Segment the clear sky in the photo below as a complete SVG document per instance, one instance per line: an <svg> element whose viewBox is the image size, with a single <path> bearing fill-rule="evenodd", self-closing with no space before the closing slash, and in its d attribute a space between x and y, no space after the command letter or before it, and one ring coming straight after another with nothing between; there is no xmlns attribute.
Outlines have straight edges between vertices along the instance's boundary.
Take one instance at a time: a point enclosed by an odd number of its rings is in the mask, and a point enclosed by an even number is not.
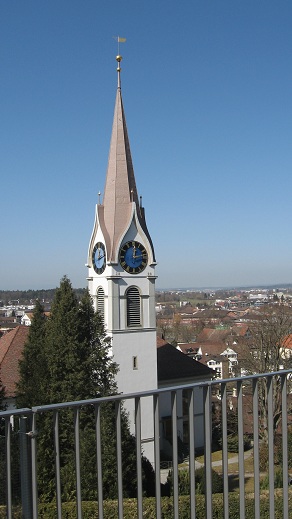
<svg viewBox="0 0 292 519"><path fill-rule="evenodd" d="M54 288L65 273L76 287L86 286L88 245L91 234L98 191L103 193L116 89L116 34L128 39L119 49L122 56L122 91L138 190L143 199L148 227L153 239L158 263L157 288L253 285L292 282L292 239L291 234L292 170L292 4L291 0L123 0L1 0L0 5L0 208L1 220L0 289Z"/></svg>

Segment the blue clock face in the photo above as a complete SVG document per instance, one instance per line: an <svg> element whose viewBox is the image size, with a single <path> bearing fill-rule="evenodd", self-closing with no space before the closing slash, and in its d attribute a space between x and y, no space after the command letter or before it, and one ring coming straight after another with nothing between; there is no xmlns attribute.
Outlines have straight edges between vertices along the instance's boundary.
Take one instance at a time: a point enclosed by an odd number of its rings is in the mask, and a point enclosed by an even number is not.
<svg viewBox="0 0 292 519"><path fill-rule="evenodd" d="M93 267L96 273L99 274L103 273L104 270L106 265L106 258L105 247L103 243L102 242L98 242L94 247L92 254L92 259Z"/></svg>
<svg viewBox="0 0 292 519"><path fill-rule="evenodd" d="M145 268L148 261L148 257L146 249L144 248L142 244L136 241L129 241L123 245L120 251L119 260L121 265L125 271L132 274L136 274L142 272Z"/></svg>

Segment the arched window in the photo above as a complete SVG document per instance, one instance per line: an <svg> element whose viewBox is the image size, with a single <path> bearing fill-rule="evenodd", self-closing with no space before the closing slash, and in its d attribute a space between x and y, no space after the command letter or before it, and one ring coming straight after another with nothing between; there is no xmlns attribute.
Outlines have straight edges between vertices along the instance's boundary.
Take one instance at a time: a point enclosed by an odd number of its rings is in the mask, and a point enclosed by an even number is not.
<svg viewBox="0 0 292 519"><path fill-rule="evenodd" d="M101 316L103 319L104 317L104 292L103 288L99 287L97 290L97 310Z"/></svg>
<svg viewBox="0 0 292 519"><path fill-rule="evenodd" d="M126 295L127 305L127 327L134 327L141 326L141 310L140 295L139 291L137 287L130 287L127 291Z"/></svg>

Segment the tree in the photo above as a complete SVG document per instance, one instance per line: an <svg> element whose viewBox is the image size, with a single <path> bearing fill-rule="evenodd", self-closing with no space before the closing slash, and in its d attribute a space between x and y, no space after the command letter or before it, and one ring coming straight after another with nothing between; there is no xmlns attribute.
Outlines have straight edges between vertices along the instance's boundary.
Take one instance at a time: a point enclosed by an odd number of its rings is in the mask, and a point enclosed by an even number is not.
<svg viewBox="0 0 292 519"><path fill-rule="evenodd" d="M47 366L44 348L45 344L45 317L43 307L39 301L37 301L33 312L33 317L29 332L27 341L24 347L22 358L19 363L19 368L20 378L17 384L17 393L16 397L17 407L21 408L44 404L46 399L44 393L44 384L47 373Z"/></svg>
<svg viewBox="0 0 292 519"><path fill-rule="evenodd" d="M87 397L84 393L83 398L93 398L97 396L106 396L116 391L115 376L118 370L118 366L113 362L112 358L109 354L111 345L109 340L106 336L103 323L102 317L99 313L95 313L90 295L87 290L80 303L78 311L78 322L79 332L78 339L80 359L83 367L86 384ZM92 374L88 381L88 373Z"/></svg>
<svg viewBox="0 0 292 519"><path fill-rule="evenodd" d="M285 343L292 330L292 313L289 307L281 305L267 307L262 310L260 319L250 325L252 336L244 341L242 352L242 364L246 372L252 374L274 372L290 367L291 361L286 357L285 350ZM268 429L268 379L262 378L259 383L259 404L260 420L259 424L261 437L267 441ZM274 377L273 398L273 428L275 433L280 425L282 414L281 391L281 381L280 377Z"/></svg>
<svg viewBox="0 0 292 519"><path fill-rule="evenodd" d="M56 291L51 310L51 314L37 340L28 342L25 360L22 366L18 399L22 406L48 404L89 399L116 394L115 376L118 368L110 355L110 342L107 340L101 316L95 313L88 290L79 303L68 278L64 277ZM82 491L83 499L97 499L96 490L95 419L93 406L85 406L80 411L80 442ZM101 415L103 478L104 497L117 497L117 488L115 410L112 404L102 405ZM38 419L38 444L39 492L43 499L51 500L55 493L54 466L54 447L51 416L39 414ZM59 436L62 495L64 500L70 500L75 494L75 472L73 410L61 410L60 415L60 432ZM124 496L132 497L136 491L136 470L135 439L130 435L127 417L123 411L122 418L123 467L126 475L124 479ZM34 373L34 367L38 368L38 360L42 352L44 357L45 374L42 381L35 380L40 386L39 397L37 386L34 392L30 391L30 383L27 377ZM30 369L23 369L28 358L31 362ZM147 461L142 457L143 468L148 469ZM38 335L33 330L32 337ZM26 395L26 386L29 390Z"/></svg>

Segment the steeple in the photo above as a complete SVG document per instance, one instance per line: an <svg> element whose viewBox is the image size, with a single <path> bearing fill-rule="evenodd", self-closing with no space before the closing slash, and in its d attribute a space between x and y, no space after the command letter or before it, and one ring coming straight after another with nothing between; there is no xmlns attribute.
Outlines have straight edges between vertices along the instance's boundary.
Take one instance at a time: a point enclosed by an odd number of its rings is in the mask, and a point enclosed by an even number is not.
<svg viewBox="0 0 292 519"><path fill-rule="evenodd" d="M102 201L99 192L92 234L90 239L87 258L88 276L88 286L95 308L102 316L107 336L110 338L113 358L119 367L116 380L118 391L125 394L137 391L145 391L157 388L156 316L155 309L155 269L156 263L152 241L147 228L142 200L137 191L121 91L121 56L117 55L116 59L118 63L118 80L113 123L104 193ZM152 461L154 460L153 447L153 412L152 399L145 399L141 406L141 439L144 454ZM131 432L135 432L134 415L135 417L134 401L127 401L124 408L129 412Z"/></svg>
<svg viewBox="0 0 292 519"><path fill-rule="evenodd" d="M117 249L122 236L128 228L133 214L133 203L139 223L151 244L154 258L154 251L147 227L143 208L139 204L138 194L135 179L124 110L121 91L121 69L120 65L122 58L119 54L116 58L118 65L117 69L118 75L118 81L111 140L103 202L98 208L99 220L106 240L108 261L116 261L117 257Z"/></svg>

